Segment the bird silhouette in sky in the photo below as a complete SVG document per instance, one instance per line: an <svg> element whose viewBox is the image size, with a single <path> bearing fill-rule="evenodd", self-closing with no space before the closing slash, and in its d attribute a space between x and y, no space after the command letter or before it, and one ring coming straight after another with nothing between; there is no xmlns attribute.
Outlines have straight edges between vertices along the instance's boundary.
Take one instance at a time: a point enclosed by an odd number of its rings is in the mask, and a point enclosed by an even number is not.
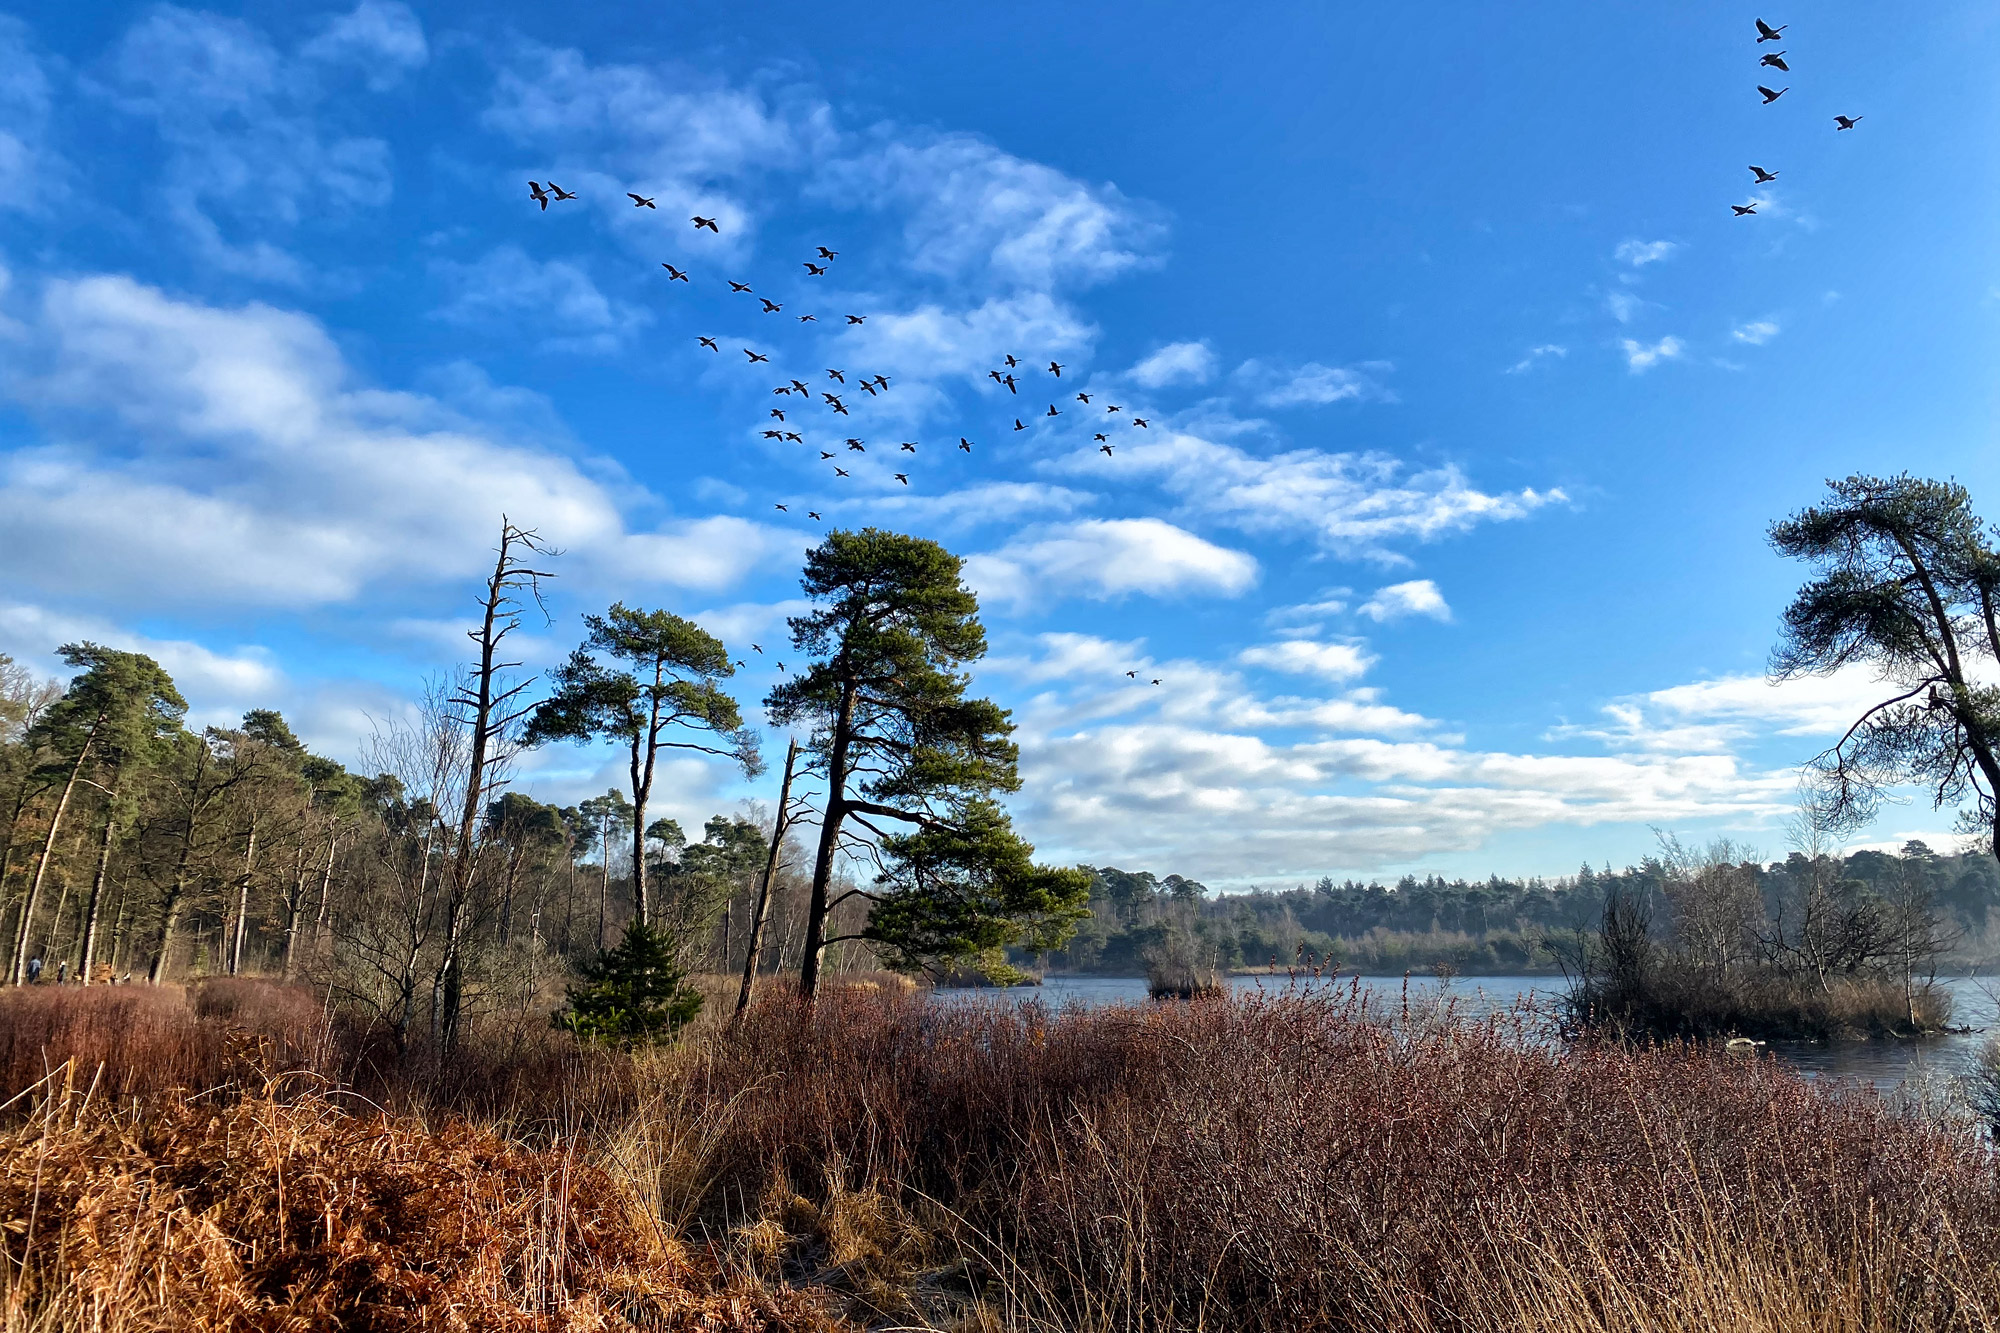
<svg viewBox="0 0 2000 1333"><path fill-rule="evenodd" d="M1099 446L1100 451L1110 457L1114 451L1114 446L1108 443Z"/></svg>
<svg viewBox="0 0 2000 1333"><path fill-rule="evenodd" d="M1004 357L1006 366L1010 369L1015 368L1020 364L1012 354L1008 354Z"/></svg>
<svg viewBox="0 0 2000 1333"><path fill-rule="evenodd" d="M838 252L832 250L823 246L817 246L817 253L820 258L830 260L837 257Z"/></svg>
<svg viewBox="0 0 2000 1333"><path fill-rule="evenodd" d="M836 399L832 404L833 409L836 413L845 416L850 414L842 402Z"/></svg>
<svg viewBox="0 0 2000 1333"><path fill-rule="evenodd" d="M788 431L785 434L785 439L790 442L796 442L803 443L802 435L796 432Z"/></svg>
<svg viewBox="0 0 2000 1333"><path fill-rule="evenodd" d="M865 324L866 317L850 314L845 317L846 321L849 325L860 325Z"/></svg>
<svg viewBox="0 0 2000 1333"><path fill-rule="evenodd" d="M1851 117L1837 114L1834 118L1837 126L1837 131L1851 130L1864 117L1860 116Z"/></svg>
<svg viewBox="0 0 2000 1333"><path fill-rule="evenodd" d="M844 441L849 451L865 452L865 446L864 442L856 438L849 438Z"/></svg>
<svg viewBox="0 0 2000 1333"><path fill-rule="evenodd" d="M695 216L690 219L697 229L705 228L719 235L719 230L714 219Z"/></svg>
<svg viewBox="0 0 2000 1333"><path fill-rule="evenodd" d="M968 439L961 437L958 447L963 451L968 453L972 451L972 444Z"/></svg>
<svg viewBox="0 0 2000 1333"><path fill-rule="evenodd" d="M1149 428L1149 422L1143 418L1134 417L1131 422L1135 427L1144 428Z"/></svg>
<svg viewBox="0 0 2000 1333"><path fill-rule="evenodd" d="M669 263L662 262L662 266L668 273L670 280L688 282L689 279L685 271L676 268Z"/></svg>
<svg viewBox="0 0 2000 1333"><path fill-rule="evenodd" d="M783 439L784 432L776 430L767 430L762 433L762 437L768 439Z"/></svg>
<svg viewBox="0 0 2000 1333"><path fill-rule="evenodd" d="M748 284L742 283L734 280L730 280L729 285L733 293L751 293L752 289Z"/></svg>
<svg viewBox="0 0 2000 1333"><path fill-rule="evenodd" d="M781 421L785 420L785 413L783 409L775 408L769 410L769 415Z"/></svg>
<svg viewBox="0 0 2000 1333"><path fill-rule="evenodd" d="M1122 407L1118 405L1107 405L1106 410L1107 413L1117 413L1122 411Z"/></svg>
<svg viewBox="0 0 2000 1333"><path fill-rule="evenodd" d="M1063 367L1058 363L1052 360L1049 364L1048 371L1056 377L1060 378Z"/></svg>
<svg viewBox="0 0 2000 1333"><path fill-rule="evenodd" d="M878 374L875 378L875 382L879 388L885 391L889 386L889 377L885 374Z"/></svg>
<svg viewBox="0 0 2000 1333"><path fill-rule="evenodd" d="M816 322L816 316L809 314L797 316L799 322Z"/></svg>
<svg viewBox="0 0 2000 1333"><path fill-rule="evenodd" d="M698 343L712 351L720 351L715 339L707 336L698 336Z"/></svg>
<svg viewBox="0 0 2000 1333"><path fill-rule="evenodd" d="M761 655L763 651L760 645L753 643L751 645L753 651Z"/></svg>
<svg viewBox="0 0 2000 1333"><path fill-rule="evenodd" d="M1768 105L1779 99L1783 94L1789 90L1788 86L1777 90L1773 90L1763 85L1758 85L1757 90L1762 96L1763 104Z"/></svg>
<svg viewBox="0 0 2000 1333"><path fill-rule="evenodd" d="M1017 431L1025 430L1026 428L1019 418L1015 418L1013 425L1013 429Z"/></svg>
<svg viewBox="0 0 2000 1333"><path fill-rule="evenodd" d="M829 368L825 371L829 377L839 383L845 384L844 375L842 371L833 368Z"/></svg>
<svg viewBox="0 0 2000 1333"><path fill-rule="evenodd" d="M877 396L879 391L871 380L864 379L859 382L859 387L873 396Z"/></svg>
<svg viewBox="0 0 2000 1333"><path fill-rule="evenodd" d="M788 508L785 504L779 503L775 503L774 508L780 511L788 512Z"/></svg>
<svg viewBox="0 0 2000 1333"><path fill-rule="evenodd" d="M907 474L901 473L893 473L894 478L907 487L909 483Z"/></svg>
<svg viewBox="0 0 2000 1333"><path fill-rule="evenodd" d="M1769 183L1775 180L1780 173L1766 170L1760 166L1752 165L1747 168L1754 173L1756 183L1761 184Z"/></svg>
<svg viewBox="0 0 2000 1333"><path fill-rule="evenodd" d="M1759 35L1757 40L1759 44L1768 41L1778 40L1788 25L1780 25L1773 27L1760 18L1754 20Z"/></svg>
<svg viewBox="0 0 2000 1333"><path fill-rule="evenodd" d="M851 474L842 468L836 467L834 470L837 475L843 477L851 477Z"/></svg>
<svg viewBox="0 0 2000 1333"><path fill-rule="evenodd" d="M1159 678L1153 678L1149 681L1151 685L1156 686L1163 684L1163 681Z"/></svg>
<svg viewBox="0 0 2000 1333"><path fill-rule="evenodd" d="M820 454L822 460L832 459L835 455L834 453L826 451L821 451Z"/></svg>
<svg viewBox="0 0 2000 1333"><path fill-rule="evenodd" d="M549 195L539 183L531 179L529 183L531 190L531 197L538 202L542 211L546 211L550 201Z"/></svg>
<svg viewBox="0 0 2000 1333"><path fill-rule="evenodd" d="M991 369L988 373L989 377L997 383L1003 383L1002 375L1000 371Z"/></svg>
<svg viewBox="0 0 2000 1333"><path fill-rule="evenodd" d="M822 397L825 403L830 406L837 406L841 401L839 397L830 393L823 392Z"/></svg>
<svg viewBox="0 0 2000 1333"><path fill-rule="evenodd" d="M634 201L634 206L652 209L656 209L656 205L653 199L628 191L628 197Z"/></svg>
<svg viewBox="0 0 2000 1333"><path fill-rule="evenodd" d="M1009 389L1010 393L1018 393L1017 383L1014 376L1010 373L1002 378L1002 382Z"/></svg>
<svg viewBox="0 0 2000 1333"><path fill-rule="evenodd" d="M1076 400L1087 405L1091 401L1089 393L1079 392L1076 396Z"/></svg>
<svg viewBox="0 0 2000 1333"><path fill-rule="evenodd" d="M903 452L916 453L916 444L913 442L901 442L899 447Z"/></svg>
<svg viewBox="0 0 2000 1333"><path fill-rule="evenodd" d="M573 192L569 192L550 180L548 186L552 199L556 201L574 200L577 196Z"/></svg>
<svg viewBox="0 0 2000 1333"><path fill-rule="evenodd" d="M758 354L750 349L743 349L750 362L750 363L769 362L769 356Z"/></svg>
<svg viewBox="0 0 2000 1333"><path fill-rule="evenodd" d="M1782 50L1765 54L1759 62L1760 66L1771 67L1783 72L1789 72L1789 67L1783 58L1787 52Z"/></svg>
<svg viewBox="0 0 2000 1333"><path fill-rule="evenodd" d="M1100 432L1094 434L1093 439L1098 442L1103 442L1108 440L1108 436L1105 434Z"/></svg>
<svg viewBox="0 0 2000 1333"><path fill-rule="evenodd" d="M1125 674L1128 678L1137 679L1137 674L1136 670L1128 670Z"/></svg>
<svg viewBox="0 0 2000 1333"><path fill-rule="evenodd" d="M802 261L810 276L824 276L827 271L826 267L822 265L817 265L809 261Z"/></svg>
<svg viewBox="0 0 2000 1333"><path fill-rule="evenodd" d="M782 304L773 302L769 298L761 297L759 298L765 313L776 313L782 311Z"/></svg>
<svg viewBox="0 0 2000 1333"><path fill-rule="evenodd" d="M1738 217L1748 216L1756 214L1759 205L1752 203L1745 205L1731 205L1733 214Z"/></svg>
<svg viewBox="0 0 2000 1333"><path fill-rule="evenodd" d="M1052 404L1050 404L1045 415L1050 417L1054 417L1060 415L1058 409Z"/></svg>

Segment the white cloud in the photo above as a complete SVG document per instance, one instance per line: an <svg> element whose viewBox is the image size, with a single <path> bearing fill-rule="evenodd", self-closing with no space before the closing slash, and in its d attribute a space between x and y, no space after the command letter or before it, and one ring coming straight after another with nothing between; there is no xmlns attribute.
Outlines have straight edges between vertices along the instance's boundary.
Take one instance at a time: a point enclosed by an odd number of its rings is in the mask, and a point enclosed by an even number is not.
<svg viewBox="0 0 2000 1333"><path fill-rule="evenodd" d="M291 285L305 281L308 270L285 246L291 232L337 224L351 213L386 205L394 190L390 149L380 137L341 133L334 123L352 112L352 102L333 100L314 66L325 59L359 57L371 41L370 83L377 86L412 58L410 29L397 26L399 5L365 4L328 28L308 49L318 60L283 54L261 31L237 19L162 5L152 9L122 35L91 84L121 111L151 120L167 147L154 197L203 261L226 272Z"/></svg>
<svg viewBox="0 0 2000 1333"><path fill-rule="evenodd" d="M1441 853L1472 851L1506 830L1615 823L1673 825L1697 819L1768 820L1783 811L1793 792L1794 774L1756 769L1725 753L1566 756L1482 751L1437 735L1428 719L1388 706L1374 690L1346 689L1324 698L1263 697L1248 689L1237 673L1190 660L1154 661L1140 647L1073 634L1042 636L1037 653L991 661L989 667L1040 687L1016 712L1025 786L1014 802L1025 831L1051 860L1164 866L1203 878L1285 879L1414 863ZM1266 652L1283 669L1342 683L1363 665L1311 642L1292 649L1281 642L1245 652L1246 665L1263 665Z"/></svg>
<svg viewBox="0 0 2000 1333"><path fill-rule="evenodd" d="M726 587L776 548L778 532L727 516L666 522L649 531L630 529L607 488L559 453L490 438L424 396L356 387L339 352L317 322L258 303L231 309L182 302L120 276L50 283L33 324L31 365L16 364L4 386L17 400L59 425L59 443L0 457L0 512L14 537L2 559L9 578L46 590L168 605L236 602L300 607L349 600L380 580L414 583L463 578L481 561L503 511L566 549L565 571L693 587ZM626 485L620 497L644 503L644 492Z"/></svg>
<svg viewBox="0 0 2000 1333"><path fill-rule="evenodd" d="M1162 228L1150 214L1108 185L1089 186L1045 165L1013 156L974 135L931 133L886 125L848 142L843 153L823 160L814 192L859 207L899 207L905 214L903 237L909 264L919 272L955 279L981 279L1046 291L1060 283L1092 284L1155 261Z"/></svg>
<svg viewBox="0 0 2000 1333"><path fill-rule="evenodd" d="M1567 347L1553 344L1543 344L1530 349L1524 357L1506 370L1507 374L1517 374L1525 372L1549 357L1560 358L1567 357Z"/></svg>
<svg viewBox="0 0 2000 1333"><path fill-rule="evenodd" d="M1646 241L1633 238L1622 241L1613 253L1616 259L1637 268L1669 258L1680 248L1678 243L1664 240Z"/></svg>
<svg viewBox="0 0 2000 1333"><path fill-rule="evenodd" d="M1629 339L1621 340L1620 345L1627 360L1629 369L1634 373L1642 373L1662 361L1681 358L1685 346L1678 337L1669 335L1651 344L1645 344Z"/></svg>
<svg viewBox="0 0 2000 1333"><path fill-rule="evenodd" d="M1130 377L1144 387L1156 389L1178 382L1205 383L1214 371L1216 359L1211 349L1203 342L1178 342L1165 345L1140 361L1127 372Z"/></svg>
<svg viewBox="0 0 2000 1333"><path fill-rule="evenodd" d="M630 334L652 322L649 312L605 296L582 266L562 259L536 260L515 245L503 245L471 263L440 262L435 268L455 292L437 316L473 328L493 328L515 337L526 331L547 349L607 353L621 345Z"/></svg>
<svg viewBox="0 0 2000 1333"><path fill-rule="evenodd" d="M1631 322L1633 318L1651 304L1629 291L1614 288L1606 297L1606 309L1616 321L1622 324Z"/></svg>
<svg viewBox="0 0 2000 1333"><path fill-rule="evenodd" d="M304 57L329 63L350 62L364 69L372 87L384 88L393 84L404 72L424 66L430 55L420 20L408 5L395 0L361 0L354 10L327 21L319 35L300 48Z"/></svg>
<svg viewBox="0 0 2000 1333"><path fill-rule="evenodd" d="M1301 639L1290 639L1244 649L1237 659L1246 664L1294 674L1314 675L1336 681L1354 680L1365 674L1374 661L1361 644L1349 642L1323 642Z"/></svg>
<svg viewBox="0 0 2000 1333"><path fill-rule="evenodd" d="M1370 599L1358 608L1359 613L1380 622L1419 616L1444 621L1451 620L1451 611L1435 582L1425 579L1399 583L1379 588Z"/></svg>
<svg viewBox="0 0 2000 1333"><path fill-rule="evenodd" d="M1251 389L1260 405L1271 407L1317 406L1353 400L1395 401L1395 396L1380 382L1380 376L1394 369L1390 362L1372 361L1348 367L1330 367L1311 361L1288 371L1254 359L1244 362L1236 372L1237 379Z"/></svg>
<svg viewBox="0 0 2000 1333"><path fill-rule="evenodd" d="M973 556L966 561L966 577L985 597L1018 602L1044 596L1074 595L1103 600L1136 592L1160 597L1191 593L1236 596L1256 582L1258 563L1246 553L1218 546L1160 519L1086 520L1024 533L997 551Z"/></svg>
<svg viewBox="0 0 2000 1333"><path fill-rule="evenodd" d="M0 210L27 212L43 209L52 197L65 192L67 172L47 144L52 98L51 80L32 48L28 26L10 15L0 14Z"/></svg>
<svg viewBox="0 0 2000 1333"><path fill-rule="evenodd" d="M1755 320L1736 326L1732 331L1732 337L1736 341L1752 345L1762 345L1778 335L1780 327L1774 320Z"/></svg>
<svg viewBox="0 0 2000 1333"><path fill-rule="evenodd" d="M1337 553L1394 563L1406 561L1391 545L1403 540L1428 541L1468 530L1481 522L1517 519L1568 497L1559 489L1490 493L1476 489L1454 464L1415 472L1399 461L1379 453L1327 453L1315 450L1293 450L1266 457L1184 432L1160 432L1159 438L1134 442L1129 432L1115 461L1118 471L1129 476L1155 475L1191 509L1250 532L1298 532L1313 535L1322 546Z"/></svg>

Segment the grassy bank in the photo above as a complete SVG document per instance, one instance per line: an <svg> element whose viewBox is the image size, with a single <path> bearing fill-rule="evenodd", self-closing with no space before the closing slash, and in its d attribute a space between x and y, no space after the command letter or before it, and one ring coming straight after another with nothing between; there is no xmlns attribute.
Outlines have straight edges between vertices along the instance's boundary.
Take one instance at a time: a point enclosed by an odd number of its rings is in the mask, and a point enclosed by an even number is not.
<svg viewBox="0 0 2000 1333"><path fill-rule="evenodd" d="M549 1031L493 1025L447 1066L415 1054L399 1061L299 991L238 983L196 991L13 991L0 998L0 1078L15 1092L0 1147L8 1328L438 1328L1481 1329L1987 1329L2000 1320L2000 1193L1989 1152L1969 1126L1798 1077L1771 1063L1677 1049L1553 1048L1509 1018L1462 1024L1447 1011L1378 1009L1359 992L1055 1013L1036 1005L936 1006L886 989L835 991L810 1010L776 995L734 1031L711 1026L682 1047L636 1058L574 1049Z"/></svg>

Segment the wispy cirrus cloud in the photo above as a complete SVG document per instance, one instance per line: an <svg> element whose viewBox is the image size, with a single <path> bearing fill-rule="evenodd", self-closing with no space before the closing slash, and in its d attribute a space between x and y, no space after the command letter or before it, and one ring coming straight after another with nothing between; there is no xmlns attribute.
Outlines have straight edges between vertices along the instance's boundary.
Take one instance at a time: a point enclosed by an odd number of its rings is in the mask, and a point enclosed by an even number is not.
<svg viewBox="0 0 2000 1333"><path fill-rule="evenodd" d="M1614 258L1636 269L1666 260L1675 254L1681 247L1678 243L1665 240L1648 241L1635 238L1629 238L1619 243L1614 252Z"/></svg>
<svg viewBox="0 0 2000 1333"><path fill-rule="evenodd" d="M1631 339L1621 339L1619 345L1626 359L1629 370L1635 374L1642 373L1663 362L1680 359L1684 354L1685 346L1681 339L1671 334L1650 344Z"/></svg>
<svg viewBox="0 0 2000 1333"><path fill-rule="evenodd" d="M985 596L1017 603L1036 597L1081 596L1099 600L1137 593L1154 596L1242 594L1256 581L1257 561L1246 553L1216 545L1161 519L1096 519L1027 531L996 551L973 556L966 561L966 579Z"/></svg>
<svg viewBox="0 0 2000 1333"><path fill-rule="evenodd" d="M1451 620L1451 611L1436 583L1424 578L1381 587L1365 602L1357 608L1357 612L1380 623L1414 617L1446 621Z"/></svg>
<svg viewBox="0 0 2000 1333"><path fill-rule="evenodd" d="M1202 342L1177 342L1165 345L1141 360L1127 372L1128 377L1144 387L1156 389L1175 383L1204 383L1213 375L1216 365L1216 356L1209 346Z"/></svg>

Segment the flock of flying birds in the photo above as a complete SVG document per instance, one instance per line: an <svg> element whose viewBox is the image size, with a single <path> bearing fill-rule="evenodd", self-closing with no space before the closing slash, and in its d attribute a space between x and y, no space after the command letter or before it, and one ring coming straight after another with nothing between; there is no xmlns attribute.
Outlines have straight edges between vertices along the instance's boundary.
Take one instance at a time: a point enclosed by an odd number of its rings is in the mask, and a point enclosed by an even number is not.
<svg viewBox="0 0 2000 1333"><path fill-rule="evenodd" d="M845 398L860 391L876 397L889 392L890 376L881 373L853 377L839 368L825 368L816 403L813 383L790 377L772 389L772 395L794 400L770 409L761 438L804 445L817 450L822 463L831 464L835 477L851 478L851 471L839 465L848 453L867 453L868 442L858 437L841 437L838 448L823 447L820 438L806 439L805 419L810 408L837 432L831 418L851 416ZM1042 370L1032 370L1011 352L987 376L1018 397L1025 375L1046 375L1059 382L1065 367L1052 359ZM575 200L578 196L553 182L529 181L530 197L545 213L552 203ZM730 294L756 300L761 314L783 315L786 304L757 293L747 282L726 279ZM839 251L816 245L814 258L801 261L807 279L827 276ZM1105 425L1113 418L1127 420L1134 429L1150 429L1149 421L1109 402L1102 404ZM694 285L688 269L662 261L668 281ZM770 354L742 346L746 367L771 364ZM1092 434L1099 451L1111 457L1116 447L1106 430L1097 430ZM693 228L721 235L716 219L695 215L689 220ZM1066 411L1051 401L1042 413L1029 412L1030 421L1061 417ZM654 198L626 191L635 208L658 210ZM698 335L697 345L721 356L718 337ZM919 441L899 441L894 445L898 454L918 454ZM1078 389L1072 401L1085 409L1093 407L1093 395ZM867 315L847 313L842 327L865 325ZM798 324L819 324L818 314L793 312ZM956 448L969 454L975 450L973 440L960 435ZM1030 430L1030 423L1015 415L1012 431ZM910 473L892 472L894 481L909 487ZM825 521L820 511L808 509L805 516L816 523ZM775 510L791 513L788 504L774 501ZM1135 682L1140 678L1136 668L1123 674ZM1149 678L1150 685L1163 685L1161 678ZM761 655L762 647L751 645Z"/></svg>
<svg viewBox="0 0 2000 1333"><path fill-rule="evenodd" d="M1758 17L1755 21L1758 45L1782 41L1788 24L1773 26ZM1790 69L1784 48L1761 55L1759 69L1771 69L1788 74ZM1776 103L1790 89L1789 85L1775 89L1760 83L1756 88L1766 106ZM1758 165L1749 165L1756 185L1763 185L1775 181L1780 173ZM1757 214L1761 201L1754 199L1747 203L1730 205L1733 215L1740 218ZM1836 114L1834 118L1837 132L1853 129L1863 117Z"/></svg>
<svg viewBox="0 0 2000 1333"><path fill-rule="evenodd" d="M821 414L823 426L850 415L845 398L852 393L887 394L891 377L880 373L853 377L838 368L824 368L824 381L788 377L771 391L789 402L772 408L761 431L763 439L797 444L818 450L820 462L831 465L834 477L850 478L853 474L840 464L848 453L867 453L867 440L845 435L834 448L824 447L815 427L815 438L807 440L806 420L809 410ZM1030 423L1101 405L1103 426L1120 417L1136 429L1150 428L1146 418L1126 413L1119 403L1094 404L1092 394L1078 390L1069 401L1082 407L1059 408L1052 400L1042 412L1013 417L1012 431L1030 430ZM1021 395L1024 377L1044 375L1060 382L1064 366L1053 360L1040 370L1032 370L1019 358L1009 353L987 376L1014 395ZM552 182L528 181L531 198L545 212L551 204L576 200L577 195ZM786 304L756 292L749 283L727 279L730 295L751 298L764 315L782 316ZM818 245L812 258L801 261L807 279L826 277L840 252ZM1757 44L1782 41L1787 24L1774 26L1756 18ZM1759 68L1790 73L1784 48L1760 56ZM694 283L688 269L662 261L668 282ZM1116 447L1106 430L1095 430L1092 438L1101 453L1112 456ZM771 364L771 355L743 346L746 367ZM693 228L721 235L716 219L695 215L689 220ZM1775 182L1780 172L1751 164L1756 185ZM1757 85L1765 106L1776 102L1791 88L1774 88ZM658 210L655 199L628 190L634 208ZM1736 217L1756 215L1759 201L1730 205ZM1837 132L1853 129L1862 116L1835 115ZM699 346L719 355L723 353L716 336L698 335ZM919 441L896 441L897 454L918 455ZM820 323L817 313L794 311L792 318L801 325ZM866 315L847 313L842 327L865 325ZM970 455L975 448L973 440L960 435L956 448ZM891 477L905 487L910 486L910 472L895 471ZM823 523L820 511L807 509L806 518ZM788 504L774 501L776 511L791 512ZM1136 682L1139 672L1130 669L1123 674ZM820 389L815 403L814 382Z"/></svg>

